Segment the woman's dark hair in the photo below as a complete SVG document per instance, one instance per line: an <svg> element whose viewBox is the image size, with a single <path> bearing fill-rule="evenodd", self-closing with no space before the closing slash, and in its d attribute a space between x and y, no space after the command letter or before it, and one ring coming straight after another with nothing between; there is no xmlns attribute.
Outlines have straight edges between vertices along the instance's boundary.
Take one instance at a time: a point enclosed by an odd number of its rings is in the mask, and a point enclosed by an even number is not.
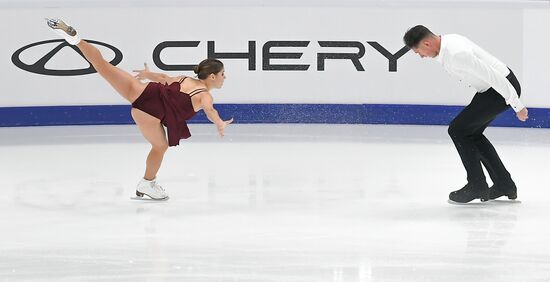
<svg viewBox="0 0 550 282"><path fill-rule="evenodd" d="M200 62L199 65L195 66L193 70L199 79L205 79L211 74L216 74L223 70L224 66L222 62L216 59L209 58Z"/></svg>
<svg viewBox="0 0 550 282"><path fill-rule="evenodd" d="M422 25L418 25L414 27L409 29L405 34L403 38L403 40L406 46L410 48L415 48L420 42L421 41L427 37L431 36L435 36L434 35L429 29Z"/></svg>

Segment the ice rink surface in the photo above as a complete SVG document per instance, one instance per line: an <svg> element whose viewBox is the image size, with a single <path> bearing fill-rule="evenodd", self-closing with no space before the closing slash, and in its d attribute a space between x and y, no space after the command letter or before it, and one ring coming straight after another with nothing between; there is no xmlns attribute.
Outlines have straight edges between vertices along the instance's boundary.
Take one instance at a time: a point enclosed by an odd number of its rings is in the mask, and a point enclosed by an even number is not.
<svg viewBox="0 0 550 282"><path fill-rule="evenodd" d="M335 125L234 125L227 129L225 138L220 140L213 125L191 125L193 137L168 151L158 178L171 197L169 201L160 202L131 200L136 185L143 173L145 158L149 148L134 126L85 126L0 128L0 164L2 192L0 198L0 281L268 281L272 282L417 281L550 281L550 220L549 189L550 129L490 128L486 131L518 186L518 203L497 201L460 206L447 203L448 193L465 185L465 171L444 126Z"/></svg>

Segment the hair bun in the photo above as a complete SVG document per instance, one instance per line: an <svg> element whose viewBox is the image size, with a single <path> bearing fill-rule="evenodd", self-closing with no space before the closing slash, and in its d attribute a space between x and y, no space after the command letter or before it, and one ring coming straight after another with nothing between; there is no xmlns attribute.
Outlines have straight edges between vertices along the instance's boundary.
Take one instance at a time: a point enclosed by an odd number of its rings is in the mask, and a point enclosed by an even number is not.
<svg viewBox="0 0 550 282"><path fill-rule="evenodd" d="M211 57L200 62L198 65L194 66L193 70L197 76L197 78L202 80L207 78L208 77L212 74L216 75L221 72L224 68L223 63L220 61Z"/></svg>

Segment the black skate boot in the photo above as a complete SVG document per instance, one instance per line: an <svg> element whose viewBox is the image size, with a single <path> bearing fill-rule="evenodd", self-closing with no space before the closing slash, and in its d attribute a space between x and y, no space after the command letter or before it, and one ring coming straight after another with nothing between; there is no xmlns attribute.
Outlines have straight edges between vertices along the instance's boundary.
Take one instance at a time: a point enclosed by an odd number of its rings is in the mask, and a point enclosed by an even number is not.
<svg viewBox="0 0 550 282"><path fill-rule="evenodd" d="M487 183L483 182L481 183L470 183L466 184L463 188L456 191L451 192L449 195L449 200L453 202L460 203L467 203L475 199L479 199L484 202L489 200L489 189Z"/></svg>
<svg viewBox="0 0 550 282"><path fill-rule="evenodd" d="M507 196L509 200L513 200L517 199L517 189L515 183L511 181L512 182L495 184L489 188L489 198L492 200L496 199L503 196Z"/></svg>

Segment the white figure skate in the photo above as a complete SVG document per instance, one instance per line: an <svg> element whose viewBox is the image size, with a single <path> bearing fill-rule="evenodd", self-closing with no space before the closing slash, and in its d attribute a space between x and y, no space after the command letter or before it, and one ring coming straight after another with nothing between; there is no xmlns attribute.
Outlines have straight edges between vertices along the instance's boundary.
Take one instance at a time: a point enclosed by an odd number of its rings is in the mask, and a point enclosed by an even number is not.
<svg viewBox="0 0 550 282"><path fill-rule="evenodd" d="M156 183L156 179L150 180L148 180L142 179L138 184L136 188L136 196L138 196L134 199L146 199L142 197L146 196L145 195L152 199L153 200L166 200L169 198L165 190L160 185Z"/></svg>
<svg viewBox="0 0 550 282"><path fill-rule="evenodd" d="M73 45L77 45L80 41L81 40L79 35L76 30L72 27L68 25L60 19L50 19L46 18L46 21L49 27L56 33L66 40L69 44Z"/></svg>

